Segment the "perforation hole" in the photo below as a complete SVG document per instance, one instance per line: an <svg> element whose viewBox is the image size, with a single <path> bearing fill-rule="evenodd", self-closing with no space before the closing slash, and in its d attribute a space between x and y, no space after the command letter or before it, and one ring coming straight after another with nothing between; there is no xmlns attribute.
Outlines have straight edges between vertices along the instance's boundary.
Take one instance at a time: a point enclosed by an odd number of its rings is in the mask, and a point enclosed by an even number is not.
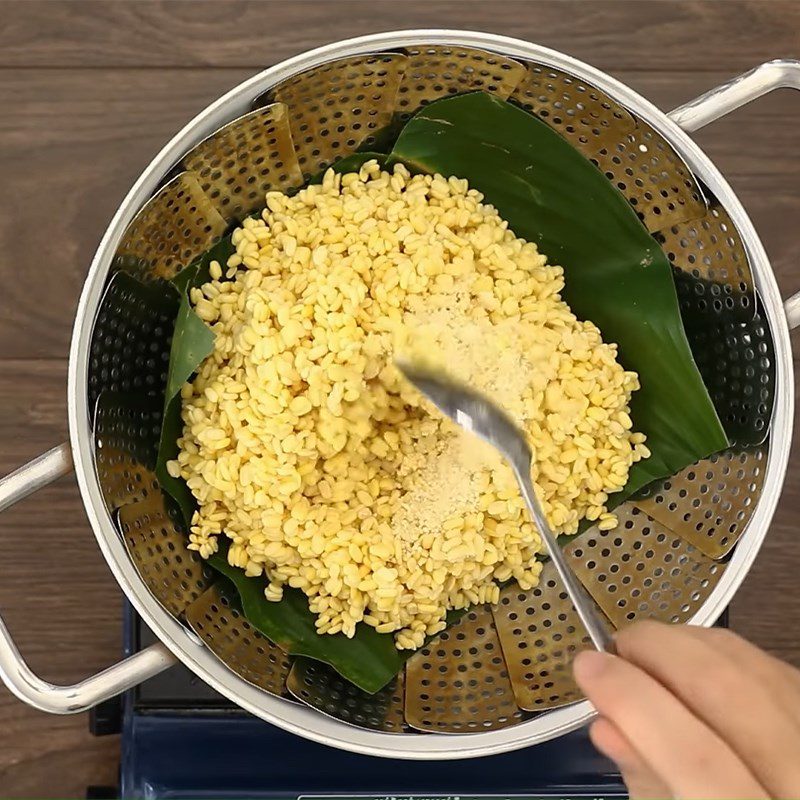
<svg viewBox="0 0 800 800"><path fill-rule="evenodd" d="M193 174L185 171L161 188L141 210L127 228L116 254L115 266L149 280L160 278L169 280L211 247L225 232L227 224Z"/></svg>
<svg viewBox="0 0 800 800"><path fill-rule="evenodd" d="M615 626L619 627L637 618L648 617L669 620L676 616L683 621L697 611L725 567L708 558L696 548L658 523L632 504L625 504L616 510L625 536L616 535L614 531L591 530L581 535L564 549L572 560L577 575ZM602 566L594 570L588 569L587 562L594 557L598 562L601 550L608 550L610 554L602 560ZM689 612L682 611L681 607L691 591L696 591L698 599L691 601ZM619 568L613 572L609 569L615 565Z"/></svg>
<svg viewBox="0 0 800 800"><path fill-rule="evenodd" d="M543 567L538 587L523 593L513 586L503 590L500 603L492 609L502 650L517 702L522 708L533 711L556 707L580 700L582 695L572 677L571 664L577 651L593 646L556 574L551 562Z"/></svg>
<svg viewBox="0 0 800 800"><path fill-rule="evenodd" d="M310 69L279 84L264 100L284 103L288 109L290 125L299 163L304 179L308 179L340 157L361 147L368 149L375 144L377 135L391 122L398 88L406 63L405 57L398 54L376 54L338 60Z"/></svg>
<svg viewBox="0 0 800 800"><path fill-rule="evenodd" d="M706 206L698 186L688 168L669 144L647 124L639 120L626 136L620 136L619 127L614 129L614 135L599 148L588 154L592 160L623 193L650 232L660 231L671 226L701 217L706 213Z"/></svg>
<svg viewBox="0 0 800 800"><path fill-rule="evenodd" d="M101 392L111 392L156 397L162 393L165 385L174 320L178 305L177 294L163 284L145 285L124 273L117 273L112 279L100 304L90 345L88 391L89 407L93 410Z"/></svg>
<svg viewBox="0 0 800 800"><path fill-rule="evenodd" d="M118 511L117 526L130 555L142 579L159 602L174 616L179 616L208 588L214 576L198 553L187 549L187 537L183 529L169 512L160 491L149 494L146 498L122 506Z"/></svg>
<svg viewBox="0 0 800 800"><path fill-rule="evenodd" d="M507 99L525 73L525 66L513 60L475 49L443 46L407 49L408 59L405 75L400 85L397 100L398 118L403 122L421 107L440 98L469 91L480 90Z"/></svg>
<svg viewBox="0 0 800 800"><path fill-rule="evenodd" d="M512 94L511 100L547 122L584 154L591 157L604 147L612 145L635 129L635 122L629 113L601 92L582 83L559 71L549 69L529 63L527 73ZM625 171L629 176L633 177L633 171Z"/></svg>
<svg viewBox="0 0 800 800"><path fill-rule="evenodd" d="M281 696L285 693L285 683L291 667L290 658L278 647L251 626L243 616L234 601L215 584L196 597L186 610L186 619L190 626L212 651L234 672L245 680L274 695Z"/></svg>
<svg viewBox="0 0 800 800"><path fill-rule="evenodd" d="M409 732L403 716L404 689L402 673L383 689L372 695L360 690L329 667L313 660L303 658L296 662L287 681L287 688L293 695L307 704L338 719L367 728L393 733ZM425 699L427 694L423 693L420 698Z"/></svg>
<svg viewBox="0 0 800 800"><path fill-rule="evenodd" d="M249 213L263 207L265 194L272 190L287 191L301 186L303 178L293 146L286 107L281 104L274 104L250 113L230 123L196 146L184 159L185 166L196 173L203 189L212 199L224 218L241 220Z"/></svg>
<svg viewBox="0 0 800 800"><path fill-rule="evenodd" d="M434 644L417 652L407 663L405 715L410 725L420 730L458 732L498 729L525 719L525 713L517 707L491 615L486 608L478 608L470 611L440 636ZM471 646L469 655L466 659L456 636L463 632ZM438 675L437 683L423 691L422 682L428 673Z"/></svg>
<svg viewBox="0 0 800 800"><path fill-rule="evenodd" d="M730 441L741 447L749 447L761 444L768 434L775 393L775 362L773 341L766 321L758 308L748 323L725 319L707 320L701 325L686 325L686 332L697 365Z"/></svg>
<svg viewBox="0 0 800 800"><path fill-rule="evenodd" d="M766 443L758 447L740 451L730 450L712 456L683 471L667 481L648 488L636 502L642 510L685 539L711 558L719 559L728 554L743 532L753 512L763 484L768 447Z"/></svg>

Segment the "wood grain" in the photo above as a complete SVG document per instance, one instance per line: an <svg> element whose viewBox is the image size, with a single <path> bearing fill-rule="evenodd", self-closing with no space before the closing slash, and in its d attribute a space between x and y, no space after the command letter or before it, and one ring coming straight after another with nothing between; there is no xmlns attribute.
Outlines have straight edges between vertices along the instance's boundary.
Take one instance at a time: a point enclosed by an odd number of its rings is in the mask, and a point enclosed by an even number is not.
<svg viewBox="0 0 800 800"><path fill-rule="evenodd" d="M324 42L371 31L440 26L490 30L536 41L572 54L610 72L667 110L761 61L778 56L800 56L800 6L793 2L488 2L317 2L0 2L0 95L5 101L0 127L0 232L2 292L0 310L0 475L66 438L66 359L73 317L83 278L104 228L136 176L169 137L214 98L260 68ZM65 479L0 516L0 537L6 556L0 567L0 608L32 667L52 681L74 681L119 657L121 597L89 531L74 479ZM734 187L762 237L784 295L800 289L796 228L800 205L796 130L800 127L800 98L782 92L763 99L695 135ZM0 687L0 797L79 797L88 783L114 783L117 739L92 739L85 717L53 718L27 708ZM761 553L732 606L732 627L776 654L800 666L797 517L800 513L800 457L793 454L778 511Z"/></svg>
<svg viewBox="0 0 800 800"><path fill-rule="evenodd" d="M571 54L607 70L626 68L659 71L672 69L740 71L761 61L798 52L797 5L790 0L768 2L727 0L652 3L621 0L550 0L544 3L525 0L415 0L375 2L371 0L239 2L60 2L21 0L4 3L6 22L0 34L0 66L110 67L115 66L263 66L329 42L373 32L418 28L454 28L489 31L531 41Z"/></svg>

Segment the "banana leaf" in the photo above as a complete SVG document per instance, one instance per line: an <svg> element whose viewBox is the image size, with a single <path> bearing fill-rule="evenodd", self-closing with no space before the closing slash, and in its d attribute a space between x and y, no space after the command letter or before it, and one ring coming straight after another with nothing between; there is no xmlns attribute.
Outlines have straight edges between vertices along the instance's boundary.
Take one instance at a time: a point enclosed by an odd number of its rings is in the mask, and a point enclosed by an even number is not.
<svg viewBox="0 0 800 800"><path fill-rule="evenodd" d="M564 265L566 276L565 298L578 315L597 322L606 340L619 343L622 363L638 372L643 386L633 401L632 415L636 428L647 434L652 457L636 466L625 489L613 497L618 502L652 480L670 475L696 460L726 447L727 439L695 365L684 334L668 261L621 195L595 167L543 123L504 101L477 92L432 103L410 120L398 138L388 163L403 161L412 172L438 172L465 177L492 202L517 234L537 243L552 263ZM304 594L288 589L281 603L271 603L263 596L264 578L248 578L221 553L211 558L210 564L237 588L246 617L257 629L289 652L323 661L365 691L376 692L398 672L407 656L395 650L391 635L381 635L361 624L353 641L341 636L318 636ZM188 525L195 503L184 483L166 474L165 461L175 457L181 428L180 389L214 345L188 303L187 290L207 279L207 266L214 257L223 263L233 250L229 237L173 280L182 297L172 349L157 472L165 489L178 501ZM345 157L332 166L339 172L354 171L371 158L387 159L379 153L367 152ZM447 615L450 622L460 614ZM310 181L320 182L322 173Z"/></svg>
<svg viewBox="0 0 800 800"><path fill-rule="evenodd" d="M633 466L624 490L612 496L617 504L651 481L672 475L692 463L728 446L728 439L694 361L682 323L670 265L659 245L648 233L625 198L596 167L542 121L511 104L484 93L472 93L430 103L405 125L390 155L390 162L402 161L413 171L465 177L498 211L517 235L535 243L551 262L565 268L564 297L578 317L596 322L606 341L618 343L621 364L639 374L642 388L632 397L631 414L636 429L646 434L652 457Z"/></svg>
<svg viewBox="0 0 800 800"><path fill-rule="evenodd" d="M182 431L180 390L183 384L188 381L206 357L214 350L214 333L194 311L188 297L189 290L208 281L210 261L217 260L224 265L235 249L227 236L195 262L176 275L171 282L181 297L171 344L158 456L155 471L162 489L170 495L178 506L186 526L190 524L196 505L195 499L184 481L171 477L166 468L166 463L178 456L178 441Z"/></svg>
<svg viewBox="0 0 800 800"><path fill-rule="evenodd" d="M207 562L234 586L239 596L245 618L258 630L271 641L292 655L309 657L328 664L360 689L373 694L390 682L400 670L409 654L396 650L391 634L379 634L370 626L358 624L354 638L349 639L342 634L318 635L315 628L315 615L309 610L307 597L300 590L286 588L281 602L268 602L264 596L264 579L246 576L242 569L229 565L225 552L217 552Z"/></svg>

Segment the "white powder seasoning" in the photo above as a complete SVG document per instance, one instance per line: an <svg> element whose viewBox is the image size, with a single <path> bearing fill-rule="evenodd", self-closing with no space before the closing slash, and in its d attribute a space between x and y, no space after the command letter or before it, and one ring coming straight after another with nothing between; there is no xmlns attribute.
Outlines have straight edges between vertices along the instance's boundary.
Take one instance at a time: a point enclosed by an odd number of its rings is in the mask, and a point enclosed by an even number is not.
<svg viewBox="0 0 800 800"><path fill-rule="evenodd" d="M402 498L400 507L391 520L394 534L402 541L405 554L418 548L422 538L430 534L436 537L441 536L448 521L457 519L469 511L476 511L480 496L489 486L491 466L500 467L498 455L482 450L480 441L460 429L451 433L439 451L428 457L424 464L411 478L411 488ZM488 451L493 449L486 445Z"/></svg>

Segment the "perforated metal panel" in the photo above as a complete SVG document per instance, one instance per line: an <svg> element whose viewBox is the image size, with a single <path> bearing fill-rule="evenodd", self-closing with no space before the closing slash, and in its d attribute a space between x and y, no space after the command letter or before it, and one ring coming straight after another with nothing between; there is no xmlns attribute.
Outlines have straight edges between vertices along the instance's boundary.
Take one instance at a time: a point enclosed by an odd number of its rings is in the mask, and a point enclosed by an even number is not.
<svg viewBox="0 0 800 800"><path fill-rule="evenodd" d="M160 491L151 493L144 499L123 506L118 510L117 521L118 527L133 562L147 587L164 608L175 616L180 616L210 585L215 576L195 551L188 550L186 533L175 521L167 508L164 497Z"/></svg>
<svg viewBox="0 0 800 800"><path fill-rule="evenodd" d="M126 273L117 273L112 277L99 307L90 349L88 389L90 408L94 409L98 396L105 391L154 396L163 394L168 366L171 339L179 301L176 291L164 283L143 284Z"/></svg>
<svg viewBox="0 0 800 800"><path fill-rule="evenodd" d="M635 504L652 518L696 547L709 558L720 559L727 555L738 541L755 509L765 476L768 445L764 444L758 447L744 450L730 450L714 455L647 489Z"/></svg>
<svg viewBox="0 0 800 800"><path fill-rule="evenodd" d="M435 640L410 658L406 667L405 717L409 725L419 730L456 733L504 728L520 721L526 716L517 706L506 668L493 618L488 608L480 607L469 611Z"/></svg>
<svg viewBox="0 0 800 800"><path fill-rule="evenodd" d="M715 318L738 322L750 322L756 311L755 292L748 259L735 228L728 214L713 200L706 214L701 219L678 224L658 232L655 237L664 250L675 270L676 287L684 319L703 321Z"/></svg>
<svg viewBox="0 0 800 800"><path fill-rule="evenodd" d="M277 696L285 696L285 683L291 668L291 658L253 627L242 615L234 595L229 593L219 583L215 583L190 603L186 609L186 619L189 625L215 655L243 679Z"/></svg>
<svg viewBox="0 0 800 800"><path fill-rule="evenodd" d="M603 531L593 528L580 535L564 549L572 560L575 572L615 627L619 629L638 619L651 618L673 623L687 620L697 611L713 589L724 570L724 565L709 559L698 550L629 503L616 510L621 524L613 531Z"/></svg>
<svg viewBox="0 0 800 800"><path fill-rule="evenodd" d="M297 658L287 679L287 689L297 699L337 719L365 728L392 733L410 732L410 728L405 724L404 711L404 676L402 672L384 688L371 695L359 689L343 678L329 666L307 658Z"/></svg>
<svg viewBox="0 0 800 800"><path fill-rule="evenodd" d="M379 132L391 122L398 88L407 61L401 54L376 54L332 61L299 74L275 87L266 97L257 99L256 104L273 101L287 104L293 141L304 179L308 179L340 157L351 153L360 148L369 150Z"/></svg>
<svg viewBox="0 0 800 800"><path fill-rule="evenodd" d="M613 148L621 139L634 131L637 125L629 112L601 91L557 70L537 65L529 65L526 74L515 89L510 99L554 128L577 149L590 158L604 148Z"/></svg>
<svg viewBox="0 0 800 800"><path fill-rule="evenodd" d="M227 224L203 189L194 173L183 172L165 185L139 212L129 225L117 250L115 265L118 269L129 271L145 279L170 279L211 247L225 232Z"/></svg>
<svg viewBox="0 0 800 800"><path fill-rule="evenodd" d="M582 694L573 680L571 665L577 652L584 649L592 649L593 645L574 608L552 562L544 564L538 586L526 592L515 585L509 585L502 590L499 603L491 609L517 704L522 708L532 711L540 711L564 705L582 699Z"/></svg>
<svg viewBox="0 0 800 800"><path fill-rule="evenodd" d="M104 391L97 401L94 422L94 442L95 462L100 485L107 508L111 514L122 505L144 499L152 494L161 492L154 470L161 423L161 401L155 397L150 398Z"/></svg>
<svg viewBox="0 0 800 800"><path fill-rule="evenodd" d="M767 438L775 394L775 364L774 347L770 331L761 312L757 309L751 322L741 323L724 320L710 321L703 325L686 324L686 332L695 360L731 443L743 447L759 445Z"/></svg>
<svg viewBox="0 0 800 800"><path fill-rule="evenodd" d="M493 53L471 48L432 45L418 48L407 48L408 61L397 99L398 119L405 121L422 106L440 98L470 91L484 91L505 99L509 97L526 73L525 66L518 61Z"/></svg>
<svg viewBox="0 0 800 800"><path fill-rule="evenodd" d="M634 131L613 144L604 145L591 159L626 197L649 231L656 232L687 221L700 219L706 214L706 207L699 188L690 171L664 138L640 119Z"/></svg>
<svg viewBox="0 0 800 800"><path fill-rule="evenodd" d="M249 113L228 124L196 146L184 158L184 166L196 174L203 190L226 220L240 220L252 212L264 208L266 192L275 190L285 191L299 187L304 181L293 145L286 106L276 103Z"/></svg>

